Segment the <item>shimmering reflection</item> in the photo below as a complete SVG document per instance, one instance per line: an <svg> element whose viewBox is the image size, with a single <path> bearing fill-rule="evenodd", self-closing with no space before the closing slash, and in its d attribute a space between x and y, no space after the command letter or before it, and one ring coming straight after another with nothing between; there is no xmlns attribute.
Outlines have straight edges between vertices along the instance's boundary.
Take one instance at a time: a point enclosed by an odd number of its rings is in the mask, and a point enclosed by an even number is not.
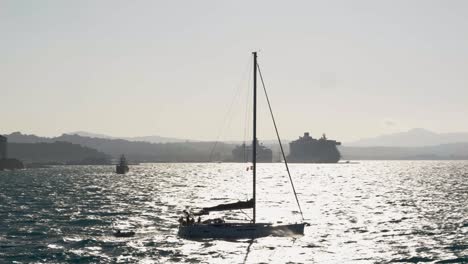
<svg viewBox="0 0 468 264"><path fill-rule="evenodd" d="M252 181L245 164L149 164L133 167L128 175L115 175L111 166L73 166L0 173L0 262L45 263L55 262L100 263L172 263L176 262L211 263L332 263L355 262L359 263L392 262L468 262L468 162L451 161L383 162L370 161L357 164L292 164L291 168L306 220L312 225L307 227L305 236L294 238L276 238L270 237L253 240L227 241L191 241L177 238L177 216L187 207L207 206L234 200L245 200L251 196ZM295 222L301 220L282 164L259 164L258 180L258 221L281 222ZM135 230L137 236L129 238L117 238L112 235L114 229ZM249 219L242 212L231 212L226 219Z"/></svg>

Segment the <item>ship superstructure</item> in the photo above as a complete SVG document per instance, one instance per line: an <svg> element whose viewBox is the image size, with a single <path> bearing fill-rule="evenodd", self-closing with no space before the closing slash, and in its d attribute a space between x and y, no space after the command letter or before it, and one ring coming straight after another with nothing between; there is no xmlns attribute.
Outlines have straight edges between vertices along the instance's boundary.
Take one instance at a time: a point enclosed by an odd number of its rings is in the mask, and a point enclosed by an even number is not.
<svg viewBox="0 0 468 264"><path fill-rule="evenodd" d="M235 147L232 151L233 161L236 162L247 162L251 160L252 160L252 145L246 145L245 143L243 144ZM264 146L257 141L256 153L256 158L258 162L261 162L268 163L272 162L272 150Z"/></svg>
<svg viewBox="0 0 468 264"><path fill-rule="evenodd" d="M340 152L336 147L342 143L335 140L331 140L327 139L325 134L319 139L315 139L307 132L305 132L303 137L299 137L297 140L290 142L290 152L288 156L288 161L295 163L336 163L340 160L341 156Z"/></svg>

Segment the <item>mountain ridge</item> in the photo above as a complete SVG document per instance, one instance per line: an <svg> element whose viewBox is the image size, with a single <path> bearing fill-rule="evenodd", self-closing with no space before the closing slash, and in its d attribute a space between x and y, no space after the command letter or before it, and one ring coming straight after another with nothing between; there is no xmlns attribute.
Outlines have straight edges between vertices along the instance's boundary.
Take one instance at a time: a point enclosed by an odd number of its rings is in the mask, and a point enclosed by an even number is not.
<svg viewBox="0 0 468 264"><path fill-rule="evenodd" d="M365 138L352 142L346 144L346 146L355 147L426 147L447 144L461 143L468 142L468 132L448 133L438 133L422 128L414 128L407 131L381 135L375 137Z"/></svg>
<svg viewBox="0 0 468 264"><path fill-rule="evenodd" d="M193 140L181 139L156 135L145 136L125 137L121 137L111 136L103 134L95 133L84 131L76 131L74 132L66 133L64 134L73 135L77 135L85 137L97 138L112 139L122 139L130 141L140 141L152 143L170 143L179 142L194 141L198 142L200 140Z"/></svg>
<svg viewBox="0 0 468 264"><path fill-rule="evenodd" d="M343 145L351 147L427 147L448 144L468 142L468 132L437 133L423 128L414 128L409 130L393 133L384 134L372 137L364 138L344 144ZM211 141L194 140L174 138L155 135L147 136L125 137L119 137L83 131L77 131L65 134L71 135L75 134L80 136L97 138L120 139L131 141L140 141L152 143L164 143L187 142L209 142ZM277 144L277 140L260 140L266 145L273 145ZM244 142L240 140L229 140L223 142L229 144L241 144ZM284 144L288 144L291 140L282 140Z"/></svg>

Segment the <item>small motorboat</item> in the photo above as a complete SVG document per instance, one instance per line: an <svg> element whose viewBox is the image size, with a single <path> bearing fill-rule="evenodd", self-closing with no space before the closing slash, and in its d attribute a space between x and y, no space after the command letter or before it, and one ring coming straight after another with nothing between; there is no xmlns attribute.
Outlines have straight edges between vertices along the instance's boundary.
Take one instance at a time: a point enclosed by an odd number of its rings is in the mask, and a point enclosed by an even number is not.
<svg viewBox="0 0 468 264"><path fill-rule="evenodd" d="M115 237L133 237L135 234L136 233L132 231L128 231L122 232L121 230L117 230L114 234Z"/></svg>
<svg viewBox="0 0 468 264"><path fill-rule="evenodd" d="M124 174L128 172L129 170L128 164L126 159L124 155L121 155L120 160L118 165L116 165L116 173L119 174Z"/></svg>

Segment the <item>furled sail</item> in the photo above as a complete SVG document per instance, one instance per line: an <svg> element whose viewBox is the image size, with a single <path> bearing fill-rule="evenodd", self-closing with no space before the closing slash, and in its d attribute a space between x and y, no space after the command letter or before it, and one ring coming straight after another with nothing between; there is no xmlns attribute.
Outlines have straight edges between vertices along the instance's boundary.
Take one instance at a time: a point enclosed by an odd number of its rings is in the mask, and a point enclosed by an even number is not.
<svg viewBox="0 0 468 264"><path fill-rule="evenodd" d="M231 210L246 209L253 208L254 204L253 199L249 199L251 200L243 201L239 201L234 203L222 204L215 206L202 208L202 210L194 214L197 215L205 215L212 211L220 211Z"/></svg>

